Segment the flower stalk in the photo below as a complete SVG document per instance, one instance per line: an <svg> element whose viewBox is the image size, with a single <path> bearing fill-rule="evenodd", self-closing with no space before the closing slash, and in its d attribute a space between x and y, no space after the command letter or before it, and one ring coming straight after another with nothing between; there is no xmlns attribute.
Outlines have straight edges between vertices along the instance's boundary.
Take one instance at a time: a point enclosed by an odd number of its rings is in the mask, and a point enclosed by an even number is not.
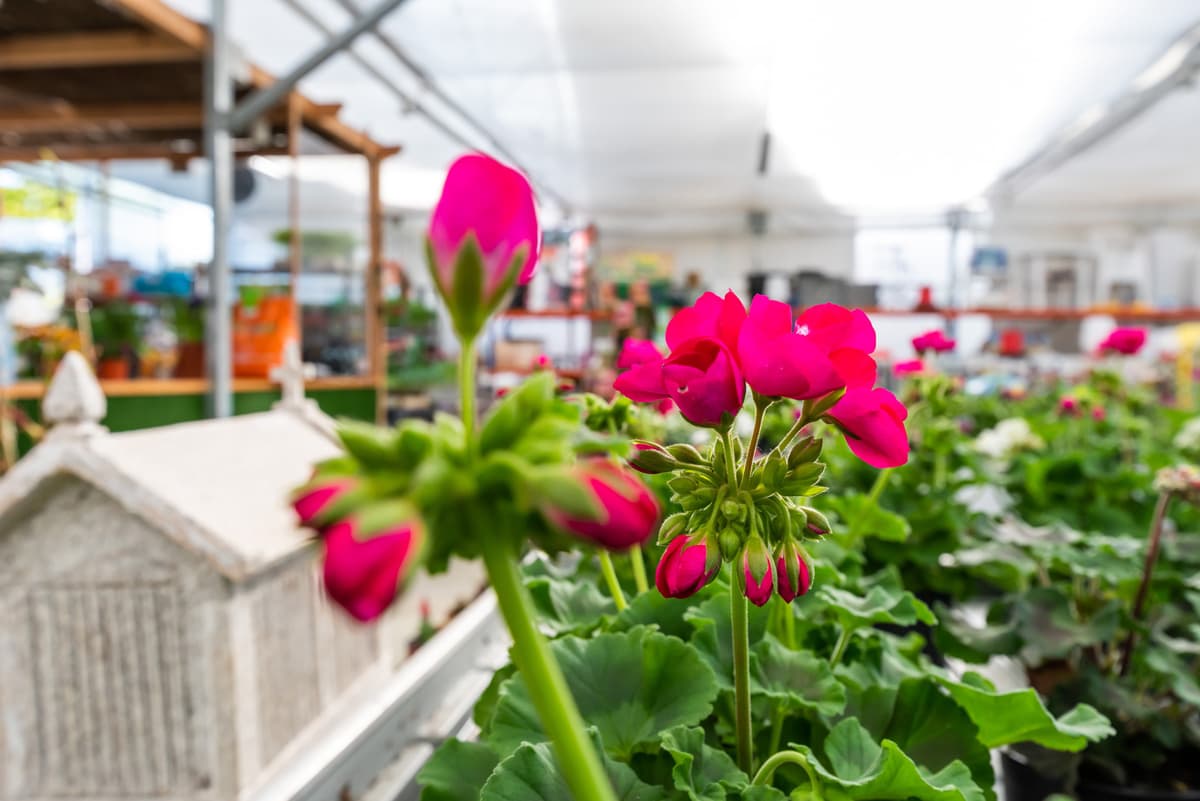
<svg viewBox="0 0 1200 801"><path fill-rule="evenodd" d="M735 725L737 744L737 763L740 769L749 774L753 766L753 741L751 725L751 704L749 684L749 658L748 603L745 592L739 590L740 582L737 575L738 565L731 565L730 616L731 614L735 701Z"/></svg>
<svg viewBox="0 0 1200 801"><path fill-rule="evenodd" d="M1166 513L1174 493L1170 491L1162 491L1159 496L1153 515L1149 536L1149 541L1141 579L1132 610L1132 619L1135 626L1143 617L1147 598L1154 570L1159 554ZM1123 676L1127 675L1131 665L1136 633L1132 627L1122 645L1119 674Z"/></svg>
<svg viewBox="0 0 1200 801"><path fill-rule="evenodd" d="M627 608L627 602L622 588L617 577L610 553L602 548L597 550L602 574L618 612L622 611Z"/></svg>
<svg viewBox="0 0 1200 801"><path fill-rule="evenodd" d="M634 544L629 551L635 587L638 594L647 592L649 588L642 549L640 545Z"/></svg>

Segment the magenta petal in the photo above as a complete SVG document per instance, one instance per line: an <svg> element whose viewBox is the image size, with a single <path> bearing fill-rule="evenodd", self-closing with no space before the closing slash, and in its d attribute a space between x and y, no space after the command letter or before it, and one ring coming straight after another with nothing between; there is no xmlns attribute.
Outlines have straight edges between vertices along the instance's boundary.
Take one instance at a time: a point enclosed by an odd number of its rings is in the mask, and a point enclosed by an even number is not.
<svg viewBox="0 0 1200 801"><path fill-rule="evenodd" d="M877 375L877 366L874 359L862 351L848 348L843 348L832 352L829 357L841 379L849 389L868 388L874 385Z"/></svg>
<svg viewBox="0 0 1200 801"><path fill-rule="evenodd" d="M717 339L701 338L690 340L674 350L664 363L662 377L667 392L685 418L696 425L709 426L719 425L726 415L736 415L744 403L745 383L737 363L727 348Z"/></svg>
<svg viewBox="0 0 1200 801"><path fill-rule="evenodd" d="M616 361L616 368L624 370L644 363L661 361L663 355L653 341L633 338L627 338L622 345L622 349Z"/></svg>
<svg viewBox="0 0 1200 801"><path fill-rule="evenodd" d="M367 622L379 617L395 599L401 576L415 554L416 527L411 524L361 541L356 538L354 525L348 521L331 526L325 536L326 551L323 576L328 595L359 621Z"/></svg>
<svg viewBox="0 0 1200 801"><path fill-rule="evenodd" d="M850 390L830 411L829 415L844 433L849 447L859 458L877 468L897 467L906 463L909 452L909 443L904 421L907 416L907 409L888 390L877 388L873 390L863 389Z"/></svg>
<svg viewBox="0 0 1200 801"><path fill-rule="evenodd" d="M858 309L850 310L836 304L826 303L811 307L803 312L797 320L798 329L804 334L819 348L827 353L844 348L857 349L869 355L876 349L876 336L873 326L865 313Z"/></svg>
<svg viewBox="0 0 1200 801"><path fill-rule="evenodd" d="M523 284L531 278L536 267L540 236L532 189L524 175L485 155L471 154L459 158L450 166L441 195L430 220L429 234L441 281L446 288L452 285L455 256L468 233L474 233L484 257L486 276L485 291L491 292L504 277L517 250L522 247L526 249L519 280Z"/></svg>
<svg viewBox="0 0 1200 801"><path fill-rule="evenodd" d="M657 527L661 509L653 493L631 473L606 459L593 459L580 464L577 469L579 477L591 493L600 512L592 519L573 518L554 508L546 509L546 516L558 526L604 547L615 550L622 550L645 541Z"/></svg>
<svg viewBox="0 0 1200 801"><path fill-rule="evenodd" d="M663 369L664 361L660 359L655 362L650 362L637 365L617 377L614 382L614 389L636 402L646 403L659 401L668 397L663 377Z"/></svg>
<svg viewBox="0 0 1200 801"><path fill-rule="evenodd" d="M679 310L668 324L665 335L667 344L673 350L694 338L716 338L732 351L736 349L737 338L746 315L745 308L735 293L729 290L723 298L711 292L703 294L693 306Z"/></svg>

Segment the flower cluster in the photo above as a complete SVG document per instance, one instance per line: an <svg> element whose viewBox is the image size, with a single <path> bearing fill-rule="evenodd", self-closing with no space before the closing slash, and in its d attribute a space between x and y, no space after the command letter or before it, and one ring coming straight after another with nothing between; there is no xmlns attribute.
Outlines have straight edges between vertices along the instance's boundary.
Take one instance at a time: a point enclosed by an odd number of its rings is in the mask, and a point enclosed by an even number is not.
<svg viewBox="0 0 1200 801"><path fill-rule="evenodd" d="M974 445L975 451L997 460L1006 460L1023 451L1038 451L1045 448L1045 441L1035 433L1027 420L1022 417L1000 420L994 427L983 431L977 436Z"/></svg>
<svg viewBox="0 0 1200 801"><path fill-rule="evenodd" d="M1169 493L1184 496L1190 499L1200 498L1200 467L1188 464L1183 464L1160 469L1155 475L1154 488L1158 493Z"/></svg>
<svg viewBox="0 0 1200 801"><path fill-rule="evenodd" d="M844 431L850 448L867 463L880 468L905 464L909 447L904 424L906 410L888 390L873 387L876 377L874 328L864 313L828 303L811 307L794 320L790 306L761 295L754 297L748 311L733 291L722 297L707 292L694 305L678 312L668 325L666 339L670 352L664 357L643 360L617 378L615 388L634 401L651 403L672 400L689 422L702 427L727 428L744 404L747 386L758 397L769 401L782 398L813 402L844 393L836 402L825 404L824 418Z"/></svg>
<svg viewBox="0 0 1200 801"><path fill-rule="evenodd" d="M949 338L939 329L934 329L912 338L912 346L918 353L923 354L930 352L937 353L952 352L956 346L956 340Z"/></svg>
<svg viewBox="0 0 1200 801"><path fill-rule="evenodd" d="M1144 328L1116 328L1098 345L1098 351L1102 354L1114 353L1127 356L1136 355L1146 343L1147 333Z"/></svg>

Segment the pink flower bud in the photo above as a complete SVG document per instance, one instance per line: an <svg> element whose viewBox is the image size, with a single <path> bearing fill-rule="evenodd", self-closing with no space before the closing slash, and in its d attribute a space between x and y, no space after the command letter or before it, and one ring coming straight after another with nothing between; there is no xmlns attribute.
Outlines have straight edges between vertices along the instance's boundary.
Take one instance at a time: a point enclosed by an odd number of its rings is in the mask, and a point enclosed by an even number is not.
<svg viewBox="0 0 1200 801"><path fill-rule="evenodd" d="M634 454L629 460L629 465L642 474L658 474L671 471L679 467L679 464L663 446L654 443L641 441L633 442Z"/></svg>
<svg viewBox="0 0 1200 801"><path fill-rule="evenodd" d="M522 174L481 153L460 157L451 165L439 200L432 214L426 240L429 267L436 286L447 306L456 333L463 342L474 340L513 284L529 282L537 264L540 236L532 189Z"/></svg>
<svg viewBox="0 0 1200 801"><path fill-rule="evenodd" d="M763 606L769 601L773 587L772 563L771 555L763 541L757 537L752 537L742 551L740 563L745 594L749 600L757 606Z"/></svg>
<svg viewBox="0 0 1200 801"><path fill-rule="evenodd" d="M577 478L591 494L597 510L593 517L573 517L563 510L551 506L545 509L546 516L557 526L613 550L621 550L643 542L655 532L660 514L658 498L635 476L609 459L589 459L579 463L574 471Z"/></svg>
<svg viewBox="0 0 1200 801"><path fill-rule="evenodd" d="M1107 415L1104 407L1100 406L1095 406L1092 410L1092 416L1095 421L1100 422L1104 421Z"/></svg>
<svg viewBox="0 0 1200 801"><path fill-rule="evenodd" d="M688 598L708 584L718 573L722 563L718 547L709 535L680 535L671 540L658 563L655 576L656 587L663 596L669 598Z"/></svg>
<svg viewBox="0 0 1200 801"><path fill-rule="evenodd" d="M906 463L909 452L909 442L904 423L908 410L890 391L881 388L849 390L829 411L828 416L845 434L848 446L862 460L877 468L897 467Z"/></svg>
<svg viewBox="0 0 1200 801"><path fill-rule="evenodd" d="M327 512L336 501L356 485L356 481L348 477L316 481L300 490L293 500L292 505L302 526L315 526L323 512Z"/></svg>
<svg viewBox="0 0 1200 801"><path fill-rule="evenodd" d="M360 534L357 519L351 518L330 526L325 535L324 583L328 596L359 621L368 622L378 618L393 602L401 583L418 563L424 543L424 529L419 519L401 521L377 534L368 536Z"/></svg>
<svg viewBox="0 0 1200 801"><path fill-rule="evenodd" d="M805 595L811 587L811 571L804 552L797 544L790 542L782 546L775 562L777 581L777 591L782 598L789 603L797 597Z"/></svg>
<svg viewBox="0 0 1200 801"><path fill-rule="evenodd" d="M1071 396L1064 396L1060 398L1058 406L1061 414L1072 416L1076 415L1080 409L1080 405L1077 399Z"/></svg>

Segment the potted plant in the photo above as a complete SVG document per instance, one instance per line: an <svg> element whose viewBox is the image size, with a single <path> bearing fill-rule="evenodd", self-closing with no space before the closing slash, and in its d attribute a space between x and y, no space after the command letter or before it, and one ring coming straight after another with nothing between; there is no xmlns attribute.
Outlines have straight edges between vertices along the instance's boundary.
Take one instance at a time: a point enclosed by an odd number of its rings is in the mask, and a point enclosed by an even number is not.
<svg viewBox="0 0 1200 801"><path fill-rule="evenodd" d="M177 338L177 356L173 375L178 378L199 378L205 376L205 351L204 347L205 327L205 309L202 301L182 297L171 300L172 322Z"/></svg>
<svg viewBox="0 0 1200 801"><path fill-rule="evenodd" d="M1022 574L1022 586L989 604L985 626L970 625L959 616L946 614L936 637L945 652L972 662L1000 655L1019 660L1031 684L1044 694L1052 711L1083 701L1094 704L1115 723L1116 737L1090 746L1076 759L1049 758L1035 749L1017 747L1006 754L1006 787L1011 801L1038 801L1053 792L1070 791L1082 800L1120 798L1200 799L1200 640L1200 536L1168 533L1168 508L1175 502L1195 502L1200 492L1200 470L1186 467L1162 469L1155 482L1157 497L1147 537L1080 533L1064 526L1039 530L1015 523L998 528L995 548L1004 550L1010 567Z"/></svg>
<svg viewBox="0 0 1200 801"><path fill-rule="evenodd" d="M96 305L90 315L93 340L97 355L97 376L103 379L129 379L131 372L131 366L141 340L142 320L134 306L126 301L113 300Z"/></svg>

